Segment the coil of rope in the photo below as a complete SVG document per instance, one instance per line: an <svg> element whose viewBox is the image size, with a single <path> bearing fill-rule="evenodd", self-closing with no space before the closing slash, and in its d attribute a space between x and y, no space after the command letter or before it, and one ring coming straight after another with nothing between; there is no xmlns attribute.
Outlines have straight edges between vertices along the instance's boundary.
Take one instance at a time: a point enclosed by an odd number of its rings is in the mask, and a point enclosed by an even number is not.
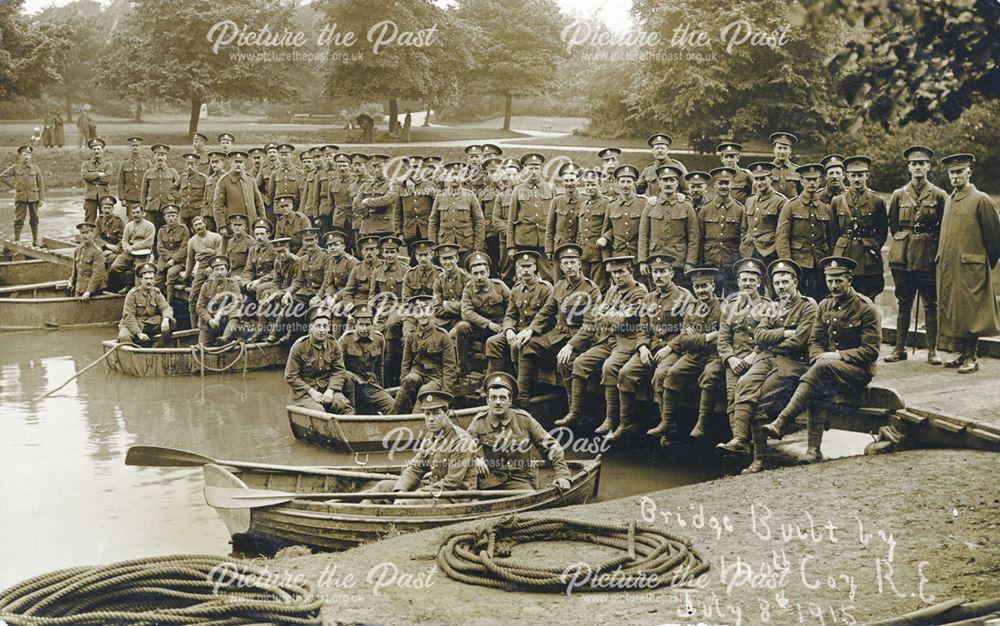
<svg viewBox="0 0 1000 626"><path fill-rule="evenodd" d="M275 580L274 574L252 563L205 555L178 555L138 559L101 566L73 568L55 571L22 582L0 593L0 621L13 626L104 625L162 624L212 626L270 623L314 625L322 623L320 616L321 602L309 585L297 585Z"/></svg>
<svg viewBox="0 0 1000 626"><path fill-rule="evenodd" d="M689 584L710 567L688 541L656 527L632 523L626 524L596 523L556 517L520 518L516 516L505 516L487 521L475 529L454 534L443 543L438 552L437 563L448 576L461 582L500 589L542 592L568 592L568 585L573 581L573 591L615 591L647 589ZM569 541L584 542L616 548L626 553L600 564L588 566L585 572L587 582L580 584L581 571L568 564L561 567L538 567L519 564L509 557L514 545L538 541Z"/></svg>
<svg viewBox="0 0 1000 626"><path fill-rule="evenodd" d="M232 350L233 346L232 343L218 347L210 347L199 344L192 345L191 349L192 355L199 367L202 378L206 371L218 373L226 372L232 368L242 359L243 361L243 376L246 376L248 365L248 355L246 343L238 339L237 343L239 350L232 362L219 368L215 368L210 366L205 363L205 355L222 355Z"/></svg>

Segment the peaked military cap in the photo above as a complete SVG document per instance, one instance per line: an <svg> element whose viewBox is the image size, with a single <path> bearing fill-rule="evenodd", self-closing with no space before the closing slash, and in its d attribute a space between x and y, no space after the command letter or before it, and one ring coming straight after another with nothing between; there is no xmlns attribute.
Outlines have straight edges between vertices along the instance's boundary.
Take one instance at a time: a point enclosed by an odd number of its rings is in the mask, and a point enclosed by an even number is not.
<svg viewBox="0 0 1000 626"><path fill-rule="evenodd" d="M379 243L380 247L387 248L385 247L393 248L397 248L404 244L401 238L391 235L387 236L383 236L379 239Z"/></svg>
<svg viewBox="0 0 1000 626"><path fill-rule="evenodd" d="M275 197L274 200L276 203L286 200L294 202L296 196L289 194L280 194Z"/></svg>
<svg viewBox="0 0 1000 626"><path fill-rule="evenodd" d="M334 160L336 162L344 162L351 163L351 156L345 153L339 153L335 155Z"/></svg>
<svg viewBox="0 0 1000 626"><path fill-rule="evenodd" d="M538 252L534 250L523 250L515 252L514 258L515 264L529 263L533 263L537 266L540 256Z"/></svg>
<svg viewBox="0 0 1000 626"><path fill-rule="evenodd" d="M659 178L679 178L683 175L683 171L677 166L668 164L666 165L662 165L656 168L656 173Z"/></svg>
<svg viewBox="0 0 1000 626"><path fill-rule="evenodd" d="M615 178L631 177L636 180L639 176L639 172L637 168L631 165L621 165L614 170L613 174Z"/></svg>
<svg viewBox="0 0 1000 626"><path fill-rule="evenodd" d="M340 147L336 145L332 144L323 145L321 149L323 153L328 154L335 153L339 151Z"/></svg>
<svg viewBox="0 0 1000 626"><path fill-rule="evenodd" d="M570 161L559 168L559 176L564 176L568 174L571 174L579 177L581 173L581 169L575 164Z"/></svg>
<svg viewBox="0 0 1000 626"><path fill-rule="evenodd" d="M144 139L139 136L131 136L126 138L126 143L133 145L137 145L143 143Z"/></svg>
<svg viewBox="0 0 1000 626"><path fill-rule="evenodd" d="M869 170L872 160L870 157L860 155L856 156L851 156L844 160L844 165L847 172L865 172Z"/></svg>
<svg viewBox="0 0 1000 626"><path fill-rule="evenodd" d="M707 183L711 177L709 173L704 172L700 171L694 171L687 173L684 177L687 182L703 182Z"/></svg>
<svg viewBox="0 0 1000 626"><path fill-rule="evenodd" d="M87 144L90 149L98 145L102 147L106 147L106 143L103 139L99 138L93 138Z"/></svg>
<svg viewBox="0 0 1000 626"><path fill-rule="evenodd" d="M285 237L280 238L271 239L270 243L274 246L280 248L284 247L288 247L291 241L291 238Z"/></svg>
<svg viewBox="0 0 1000 626"><path fill-rule="evenodd" d="M82 232L86 230L91 230L96 228L96 224L89 222L82 222L76 225L76 229Z"/></svg>
<svg viewBox="0 0 1000 626"><path fill-rule="evenodd" d="M748 168L752 176L757 177L766 175L770 175L775 168L774 164L770 162L755 162L750 164Z"/></svg>
<svg viewBox="0 0 1000 626"><path fill-rule="evenodd" d="M656 133L648 137L647 144L651 147L658 144L665 144L669 147L672 143L672 137L665 133Z"/></svg>
<svg viewBox="0 0 1000 626"><path fill-rule="evenodd" d="M713 267L702 267L698 268L693 268L685 272L685 276L689 278L692 283L708 280L715 280L718 270Z"/></svg>
<svg viewBox="0 0 1000 626"><path fill-rule="evenodd" d="M408 246L413 253L428 253L433 250L435 245L433 241L427 240L417 240L412 243Z"/></svg>
<svg viewBox="0 0 1000 626"><path fill-rule="evenodd" d="M580 179L585 180L591 179L593 180L600 181L604 178L604 174L600 170L594 169L588 169L581 172Z"/></svg>
<svg viewBox="0 0 1000 626"><path fill-rule="evenodd" d="M170 152L170 147L164 144L153 144L150 148L151 152L155 154L156 153L161 153L166 154Z"/></svg>
<svg viewBox="0 0 1000 626"><path fill-rule="evenodd" d="M260 219L255 220L253 224L253 229L255 230L258 228L265 228L269 232L271 232L272 228L271 224L267 219L263 218L258 218Z"/></svg>
<svg viewBox="0 0 1000 626"><path fill-rule="evenodd" d="M456 244L446 243L444 244L439 244L432 249L435 251L439 258L442 258L452 256L457 256L460 251L460 247Z"/></svg>
<svg viewBox="0 0 1000 626"><path fill-rule="evenodd" d="M521 163L516 159L512 158L508 158L503 161L502 167L506 169L507 168L513 168L519 171L521 170Z"/></svg>
<svg viewBox="0 0 1000 626"><path fill-rule="evenodd" d="M249 224L249 219L247 215L242 213L235 213L227 216L227 222L234 223L232 224L240 223L245 225Z"/></svg>
<svg viewBox="0 0 1000 626"><path fill-rule="evenodd" d="M368 155L361 153L351 153L350 157L353 164L354 163L364 163L369 161Z"/></svg>
<svg viewBox="0 0 1000 626"><path fill-rule="evenodd" d="M426 410L438 408L449 408L454 398L450 393L438 390L423 391L419 397L420 405L422 410Z"/></svg>
<svg viewBox="0 0 1000 626"><path fill-rule="evenodd" d="M369 155L369 162L384 162L390 159L390 155L379 153Z"/></svg>
<svg viewBox="0 0 1000 626"><path fill-rule="evenodd" d="M499 146L492 144L487 143L482 145L482 151L484 155L488 155L499 156L503 154L503 150Z"/></svg>
<svg viewBox="0 0 1000 626"><path fill-rule="evenodd" d="M780 272L794 274L800 281L802 274L802 268L793 260L785 258L780 258L771 262L767 269L769 276L773 277L774 274Z"/></svg>
<svg viewBox="0 0 1000 626"><path fill-rule="evenodd" d="M824 173L824 168L822 164L818 163L810 163L798 166L795 170L802 178L820 178Z"/></svg>
<svg viewBox="0 0 1000 626"><path fill-rule="evenodd" d="M143 263L138 265L135 271L136 276L141 276L146 273L153 273L155 276L157 269L155 265L151 263Z"/></svg>
<svg viewBox="0 0 1000 626"><path fill-rule="evenodd" d="M609 271L623 267L627 268L631 266L635 260L635 256L620 256L616 257L612 257L605 259L605 264Z"/></svg>
<svg viewBox="0 0 1000 626"><path fill-rule="evenodd" d="M485 166L495 166L499 167L503 163L503 159L499 156L495 155L488 156L483 162Z"/></svg>
<svg viewBox="0 0 1000 626"><path fill-rule="evenodd" d="M646 262L651 269L661 269L672 268L677 261L676 257L668 254L656 254L648 257L647 258Z"/></svg>
<svg viewBox="0 0 1000 626"><path fill-rule="evenodd" d="M418 294L410 297L406 300L407 304L411 305L418 305L426 302L428 303L433 301L433 295L429 294Z"/></svg>
<svg viewBox="0 0 1000 626"><path fill-rule="evenodd" d="M307 226L309 227L304 227L297 230L296 234L304 237L305 236L314 235L318 236L320 229L312 226Z"/></svg>
<svg viewBox="0 0 1000 626"><path fill-rule="evenodd" d="M970 166L975 162L975 156L970 153L959 153L942 157L941 162L947 169L958 169Z"/></svg>
<svg viewBox="0 0 1000 626"><path fill-rule="evenodd" d="M935 152L932 149L925 146L914 145L907 148L903 153L903 157L908 161L922 160L929 161L935 156Z"/></svg>
<svg viewBox="0 0 1000 626"><path fill-rule="evenodd" d="M724 142L717 145L716 150L717 154L738 154L742 152L743 146L736 142Z"/></svg>
<svg viewBox="0 0 1000 626"><path fill-rule="evenodd" d="M830 154L822 158L820 162L825 170L834 167L844 167L845 156L835 153L834 154Z"/></svg>
<svg viewBox="0 0 1000 626"><path fill-rule="evenodd" d="M708 174L714 179L731 180L737 173L735 169L727 167L719 167L712 169Z"/></svg>
<svg viewBox="0 0 1000 626"><path fill-rule="evenodd" d="M798 138L792 133L784 131L781 131L770 134L769 138L772 144L783 143L790 146L795 144L798 142Z"/></svg>
<svg viewBox="0 0 1000 626"><path fill-rule="evenodd" d="M228 268L231 267L231 263L230 259L226 256L222 255L217 255L212 258L210 265L211 267L215 267L220 265L224 265Z"/></svg>
<svg viewBox="0 0 1000 626"><path fill-rule="evenodd" d="M269 151L273 149L273 150L277 151L278 147L278 144L274 142L268 142L264 144L263 148L265 152Z"/></svg>
<svg viewBox="0 0 1000 626"><path fill-rule="evenodd" d="M453 172L457 172L462 170L467 167L465 163L456 161L447 163L442 166L446 171Z"/></svg>
<svg viewBox="0 0 1000 626"><path fill-rule="evenodd" d="M242 151L234 151L229 153L228 157L233 160L240 161L244 161L249 156L246 152Z"/></svg>
<svg viewBox="0 0 1000 626"><path fill-rule="evenodd" d="M544 163L546 159L542 154L538 153L527 153L521 157L521 162L520 160L522 166L533 165L540 165Z"/></svg>
<svg viewBox="0 0 1000 626"><path fill-rule="evenodd" d="M366 319L370 320L373 319L374 315L370 307L366 304L359 307L355 308L352 312L350 316L355 320Z"/></svg>
<svg viewBox="0 0 1000 626"><path fill-rule="evenodd" d="M434 155L430 155L432 156L427 156L423 159L425 163L430 163L439 164L443 162L443 157Z"/></svg>
<svg viewBox="0 0 1000 626"><path fill-rule="evenodd" d="M214 159L223 160L227 159L229 157L226 153L219 151L213 151L206 153L210 160Z"/></svg>
<svg viewBox="0 0 1000 626"><path fill-rule="evenodd" d="M608 147L598 151L597 155L601 160L606 160L619 157L622 153L622 149L615 147Z"/></svg>
<svg viewBox="0 0 1000 626"><path fill-rule="evenodd" d="M231 142L235 142L235 138L232 134L228 133L222 133L217 136L217 142L221 143L224 140L228 140Z"/></svg>
<svg viewBox="0 0 1000 626"><path fill-rule="evenodd" d="M850 258L838 256L831 256L821 259L819 263L826 275L837 275L847 273L852 271L857 268L857 263Z"/></svg>
<svg viewBox="0 0 1000 626"><path fill-rule="evenodd" d="M200 161L201 157L195 153L184 153L182 156L183 159L189 162L195 162Z"/></svg>
<svg viewBox="0 0 1000 626"><path fill-rule="evenodd" d="M162 214L167 215L168 213L172 213L176 214L179 213L179 207L175 204L167 204L162 207Z"/></svg>
<svg viewBox="0 0 1000 626"><path fill-rule="evenodd" d="M481 145L473 144L465 147L464 152L469 155L476 154L483 154L483 148Z"/></svg>
<svg viewBox="0 0 1000 626"><path fill-rule="evenodd" d="M319 319L324 319L331 320L331 313L329 308L319 303L310 308L308 312L308 321L311 323Z"/></svg>
<svg viewBox="0 0 1000 626"><path fill-rule="evenodd" d="M511 374L503 371L498 371L487 375L484 379L483 386L484 390L488 390L499 387L504 388L510 391L512 397L517 395L518 387L516 380Z"/></svg>
<svg viewBox="0 0 1000 626"><path fill-rule="evenodd" d="M754 258L744 258L735 262L733 266L734 275L746 272L754 273L762 277L763 277L767 269L761 260Z"/></svg>
<svg viewBox="0 0 1000 626"><path fill-rule="evenodd" d="M100 197L99 203L103 205L104 204L109 203L114 206L118 201L116 197L111 195L105 195Z"/></svg>
<svg viewBox="0 0 1000 626"><path fill-rule="evenodd" d="M18 147L17 152L18 154L27 153L33 153L33 147L29 145L26 145Z"/></svg>
<svg viewBox="0 0 1000 626"><path fill-rule="evenodd" d="M290 153L295 152L295 148L292 144L286 143L282 143L277 146L279 153Z"/></svg>
<svg viewBox="0 0 1000 626"><path fill-rule="evenodd" d="M379 237L375 236L367 235L369 236L364 236L357 239L357 245L359 250L367 246L379 247Z"/></svg>
<svg viewBox="0 0 1000 626"><path fill-rule="evenodd" d="M348 236L343 231L337 230L333 230L324 234L324 242L328 245L335 240L346 242Z"/></svg>
<svg viewBox="0 0 1000 626"><path fill-rule="evenodd" d="M555 258L558 260L565 258L580 258L583 252L583 248L577 244L573 243L567 243L561 245L555 249L554 254Z"/></svg>
<svg viewBox="0 0 1000 626"><path fill-rule="evenodd" d="M479 251L471 253L466 260L466 268L471 271L472 267L479 265L485 265L490 268L491 262L490 257L484 253Z"/></svg>
<svg viewBox="0 0 1000 626"><path fill-rule="evenodd" d="M194 132L192 136L192 140L195 138L200 138L204 141L208 142L208 137L202 133L198 132Z"/></svg>

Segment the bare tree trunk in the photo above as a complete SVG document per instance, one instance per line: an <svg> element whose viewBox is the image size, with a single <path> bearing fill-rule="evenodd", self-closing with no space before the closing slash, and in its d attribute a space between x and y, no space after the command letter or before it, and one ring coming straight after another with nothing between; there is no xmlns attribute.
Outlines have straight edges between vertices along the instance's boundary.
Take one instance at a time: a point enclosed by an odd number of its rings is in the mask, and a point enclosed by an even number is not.
<svg viewBox="0 0 1000 626"><path fill-rule="evenodd" d="M390 134L394 134L398 128L398 100L394 97L389 99L389 121L388 128Z"/></svg>
<svg viewBox="0 0 1000 626"><path fill-rule="evenodd" d="M133 121L138 122L142 122L143 104L142 100L135 100L135 112Z"/></svg>
<svg viewBox="0 0 1000 626"><path fill-rule="evenodd" d="M422 126L425 127L430 127L431 103L425 101L425 117Z"/></svg>
<svg viewBox="0 0 1000 626"><path fill-rule="evenodd" d="M503 130L509 131L511 126L512 110L512 95L509 93L505 93L505 106L504 115Z"/></svg>
<svg viewBox="0 0 1000 626"><path fill-rule="evenodd" d="M202 101L200 97L192 97L191 104L188 135L193 135L198 129Z"/></svg>

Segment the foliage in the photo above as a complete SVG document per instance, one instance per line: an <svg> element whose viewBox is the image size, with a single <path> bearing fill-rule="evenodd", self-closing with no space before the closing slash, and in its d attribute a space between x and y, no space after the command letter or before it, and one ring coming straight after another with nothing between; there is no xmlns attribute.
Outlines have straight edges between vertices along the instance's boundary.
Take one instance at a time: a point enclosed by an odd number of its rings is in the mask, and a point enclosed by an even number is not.
<svg viewBox="0 0 1000 626"><path fill-rule="evenodd" d="M0 99L6 100L19 97L35 97L39 95L43 86L60 78L54 67L54 59L59 42L57 35L37 24L22 14L23 0L4 0L0 5Z"/></svg>

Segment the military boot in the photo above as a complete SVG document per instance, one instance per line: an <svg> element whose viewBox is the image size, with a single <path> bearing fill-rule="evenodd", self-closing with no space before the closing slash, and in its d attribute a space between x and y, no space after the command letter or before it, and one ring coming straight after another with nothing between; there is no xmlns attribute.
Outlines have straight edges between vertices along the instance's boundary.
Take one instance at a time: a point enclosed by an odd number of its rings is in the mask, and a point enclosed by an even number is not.
<svg viewBox="0 0 1000 626"><path fill-rule="evenodd" d="M671 390L664 390L661 400L660 407L660 424L646 432L652 436L662 436L661 443L662 447L664 438L670 443L676 435L675 431L674 414L678 399L678 393Z"/></svg>
<svg viewBox="0 0 1000 626"><path fill-rule="evenodd" d="M941 365L942 361L936 352L937 326L937 317L936 312L927 314L926 319L926 339L928 352L927 357L927 361L932 365Z"/></svg>
<svg viewBox="0 0 1000 626"><path fill-rule="evenodd" d="M533 387L533 383L538 373L538 367L537 363L533 358L527 357L519 358L517 376L518 389L519 391L516 400L516 405L522 408L527 408L530 403L531 391Z"/></svg>
<svg viewBox="0 0 1000 626"><path fill-rule="evenodd" d="M750 465L741 471L741 474L748 474L757 473L767 468L770 451L768 444L766 435L762 432L760 423L755 421L752 428L753 459Z"/></svg>
<svg viewBox="0 0 1000 626"><path fill-rule="evenodd" d="M907 360L906 346L911 318L911 311L900 308L898 312L895 347L891 353L882 358L889 363Z"/></svg>
<svg viewBox="0 0 1000 626"><path fill-rule="evenodd" d="M584 404L584 395L586 391L586 379L579 377L573 377L570 393L570 401L567 415L560 419L553 422L557 425L563 426L572 424L579 421L581 413L580 412Z"/></svg>
<svg viewBox="0 0 1000 626"><path fill-rule="evenodd" d="M619 395L617 387L612 385L604 385L606 406L605 415L605 420L595 429L595 433L607 435L616 429L620 414Z"/></svg>
<svg viewBox="0 0 1000 626"><path fill-rule="evenodd" d="M710 414L714 408L715 403L715 399L710 390L702 390L700 394L699 412L696 423L689 436L696 439L704 437L706 433L707 421Z"/></svg>
<svg viewBox="0 0 1000 626"><path fill-rule="evenodd" d="M787 406L782 410L774 421L761 427L766 436L777 439L781 439L786 432L788 426L801 412L807 408L811 390L811 385L803 382L800 382Z"/></svg>
<svg viewBox="0 0 1000 626"><path fill-rule="evenodd" d="M823 460L823 456L821 450L821 446L825 425L825 418L821 415L816 415L820 411L811 411L808 419L807 442L807 449L805 454L801 459L807 463L813 463Z"/></svg>
<svg viewBox="0 0 1000 626"><path fill-rule="evenodd" d="M626 435L637 431L637 427L635 419L635 395L632 393L618 390L620 419L618 427L612 432L608 434L607 439L610 441L615 441Z"/></svg>
<svg viewBox="0 0 1000 626"><path fill-rule="evenodd" d="M14 243L18 243L20 242L21 232L22 229L19 227L15 227L14 230L13 241Z"/></svg>

